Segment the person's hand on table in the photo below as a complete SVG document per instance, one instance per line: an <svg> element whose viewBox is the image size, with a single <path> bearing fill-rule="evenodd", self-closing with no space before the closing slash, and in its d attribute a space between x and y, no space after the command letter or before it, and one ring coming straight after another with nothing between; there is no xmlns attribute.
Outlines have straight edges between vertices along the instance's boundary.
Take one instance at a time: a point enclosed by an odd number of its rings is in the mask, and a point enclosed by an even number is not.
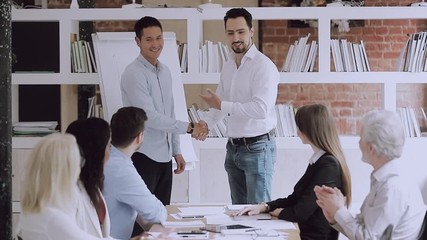
<svg viewBox="0 0 427 240"><path fill-rule="evenodd" d="M234 213L233 212L233 216L240 216L245 214L250 215L254 215L262 213L266 211L267 210L265 206L263 205L250 205L252 206L245 207L242 209Z"/></svg>

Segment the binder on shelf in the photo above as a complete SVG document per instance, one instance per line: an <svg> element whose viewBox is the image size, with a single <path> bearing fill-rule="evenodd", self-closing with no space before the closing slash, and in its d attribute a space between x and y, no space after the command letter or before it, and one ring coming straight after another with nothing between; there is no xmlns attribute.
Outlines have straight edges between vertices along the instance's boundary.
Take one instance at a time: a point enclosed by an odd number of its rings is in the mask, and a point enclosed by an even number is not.
<svg viewBox="0 0 427 240"><path fill-rule="evenodd" d="M179 59L181 70L182 73L187 72L188 59L188 55L187 51L188 45L187 43L180 43L178 46L178 51Z"/></svg>
<svg viewBox="0 0 427 240"><path fill-rule="evenodd" d="M364 62L364 66L366 66L365 72L370 72L370 68L368 58L365 47L363 40L360 40L361 51L362 53L362 58Z"/></svg>
<svg viewBox="0 0 427 240"><path fill-rule="evenodd" d="M92 42L86 42L87 51L89 54L88 53L90 60L90 64L92 67L93 72L97 73L97 68L95 58L93 54L93 46Z"/></svg>

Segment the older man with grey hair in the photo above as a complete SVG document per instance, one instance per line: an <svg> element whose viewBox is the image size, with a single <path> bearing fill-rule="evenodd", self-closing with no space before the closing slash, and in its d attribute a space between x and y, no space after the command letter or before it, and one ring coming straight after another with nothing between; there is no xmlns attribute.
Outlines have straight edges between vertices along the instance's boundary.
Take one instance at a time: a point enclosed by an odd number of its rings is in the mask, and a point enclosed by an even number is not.
<svg viewBox="0 0 427 240"><path fill-rule="evenodd" d="M354 218L344 204L344 197L338 189L324 186L316 186L314 190L318 199L317 203L322 209L325 216L332 226L352 240L361 239L384 239L385 235L389 235L386 239L394 239L410 240L418 238L426 210L420 191L416 183L411 182L402 176L395 159L400 158L405 140L404 130L401 121L396 113L384 110L376 110L368 113L363 117L360 135L359 147L362 153L362 160L374 167L371 176L371 188L361 207L361 213Z"/></svg>

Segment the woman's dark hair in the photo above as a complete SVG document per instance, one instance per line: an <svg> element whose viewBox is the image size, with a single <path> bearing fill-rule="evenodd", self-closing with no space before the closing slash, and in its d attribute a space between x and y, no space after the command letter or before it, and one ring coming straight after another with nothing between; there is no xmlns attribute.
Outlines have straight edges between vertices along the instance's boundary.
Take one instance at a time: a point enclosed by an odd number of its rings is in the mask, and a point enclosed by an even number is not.
<svg viewBox="0 0 427 240"><path fill-rule="evenodd" d="M83 164L80 175L80 179L88 194L91 201L97 210L100 208L100 191L102 192L104 184L104 173L103 173L105 158L105 150L110 140L110 128L108 122L100 118L87 118L89 119L77 120L71 123L66 130L66 132L74 135L80 148Z"/></svg>

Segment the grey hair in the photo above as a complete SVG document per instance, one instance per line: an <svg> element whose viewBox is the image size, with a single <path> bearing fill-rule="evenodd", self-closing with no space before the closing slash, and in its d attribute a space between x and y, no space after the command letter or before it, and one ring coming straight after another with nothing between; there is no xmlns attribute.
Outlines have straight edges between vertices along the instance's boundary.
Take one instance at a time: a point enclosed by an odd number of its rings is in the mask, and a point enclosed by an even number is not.
<svg viewBox="0 0 427 240"><path fill-rule="evenodd" d="M375 151L378 155L387 159L390 161L401 156L403 147L405 142L405 136L402 122L398 115L394 112L386 110L374 110L369 112L362 118L363 130L362 134L365 140L372 145Z"/></svg>

